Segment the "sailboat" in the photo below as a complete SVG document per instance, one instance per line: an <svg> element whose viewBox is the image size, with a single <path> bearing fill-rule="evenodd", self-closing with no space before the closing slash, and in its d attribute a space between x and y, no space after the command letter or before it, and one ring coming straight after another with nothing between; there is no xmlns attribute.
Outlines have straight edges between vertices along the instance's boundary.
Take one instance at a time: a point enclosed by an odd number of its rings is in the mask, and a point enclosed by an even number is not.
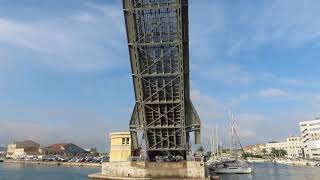
<svg viewBox="0 0 320 180"><path fill-rule="evenodd" d="M228 161L222 161L218 163L215 163L215 164L212 169L214 173L219 174L250 174L254 171L253 170L246 161L240 160L236 154L233 158L231 152L235 150L238 142L240 146L243 153L244 153L243 149L234 126L235 122L233 114L232 114L229 109L230 127L229 135L230 147L230 157L226 160Z"/></svg>
<svg viewBox="0 0 320 180"><path fill-rule="evenodd" d="M222 161L222 157L221 140L220 143L219 145L218 130L218 127L211 129L211 136L210 140L211 148L210 146L211 151L211 155L209 160L207 161L207 165L209 168L210 170L213 166L213 165ZM220 152L219 150L219 146L220 144Z"/></svg>

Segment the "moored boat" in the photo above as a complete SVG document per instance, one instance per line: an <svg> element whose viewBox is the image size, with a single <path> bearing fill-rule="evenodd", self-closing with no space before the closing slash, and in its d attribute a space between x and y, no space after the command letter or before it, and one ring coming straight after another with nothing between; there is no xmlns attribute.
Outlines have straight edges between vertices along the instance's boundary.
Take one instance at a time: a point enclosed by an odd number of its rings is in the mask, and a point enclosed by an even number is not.
<svg viewBox="0 0 320 180"><path fill-rule="evenodd" d="M234 126L235 122L233 118L233 114L229 111L230 123L230 130L229 134L230 146L230 157L223 160L222 161L222 157L219 162L212 161L210 166L209 167L211 171L217 174L250 174L253 172L253 168L249 166L249 163L247 159L239 159L239 155L237 153L233 154L232 153L236 148L237 144L238 146L239 144L244 155L245 154L242 146Z"/></svg>
<svg viewBox="0 0 320 180"><path fill-rule="evenodd" d="M252 169L251 167L237 166L227 165L227 163L224 167L220 167L215 169L214 170L213 172L217 174L251 174L253 170Z"/></svg>

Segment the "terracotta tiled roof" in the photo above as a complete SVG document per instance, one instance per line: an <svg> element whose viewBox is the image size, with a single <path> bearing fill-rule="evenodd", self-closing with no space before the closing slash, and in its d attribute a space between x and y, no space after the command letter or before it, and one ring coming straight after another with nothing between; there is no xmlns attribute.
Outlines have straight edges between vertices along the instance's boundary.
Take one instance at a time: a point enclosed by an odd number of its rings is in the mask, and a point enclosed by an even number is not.
<svg viewBox="0 0 320 180"><path fill-rule="evenodd" d="M57 149L61 149L61 148L66 146L67 145L71 143L56 143L58 144L54 144L47 147L48 148Z"/></svg>

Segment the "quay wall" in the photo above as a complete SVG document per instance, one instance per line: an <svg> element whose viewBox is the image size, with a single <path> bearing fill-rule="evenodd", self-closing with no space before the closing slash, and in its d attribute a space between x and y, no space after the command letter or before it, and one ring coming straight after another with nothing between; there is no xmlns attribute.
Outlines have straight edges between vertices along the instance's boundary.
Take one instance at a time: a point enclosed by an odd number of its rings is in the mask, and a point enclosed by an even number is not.
<svg viewBox="0 0 320 180"><path fill-rule="evenodd" d="M101 164L99 163L84 163L68 162L51 162L37 161L33 161L17 160L4 160L4 163L15 163L30 164L34 164L47 165L66 166L83 167L97 167L97 168L101 167Z"/></svg>
<svg viewBox="0 0 320 180"><path fill-rule="evenodd" d="M203 162L183 161L185 162L108 162L102 164L102 172L101 174L107 177L122 177L143 178L153 178L157 179L176 178L190 178L203 179L208 177L208 171Z"/></svg>

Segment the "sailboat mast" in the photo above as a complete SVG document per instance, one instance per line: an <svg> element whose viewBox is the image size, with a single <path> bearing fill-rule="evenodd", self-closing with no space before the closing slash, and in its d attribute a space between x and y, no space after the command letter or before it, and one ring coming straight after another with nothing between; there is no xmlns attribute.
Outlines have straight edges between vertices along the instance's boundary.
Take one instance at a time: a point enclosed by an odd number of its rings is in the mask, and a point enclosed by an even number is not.
<svg viewBox="0 0 320 180"><path fill-rule="evenodd" d="M218 142L219 144L218 131L218 126L216 126L216 153L218 158L219 152L219 145Z"/></svg>
<svg viewBox="0 0 320 180"><path fill-rule="evenodd" d="M220 139L220 157L222 157L222 141Z"/></svg>
<svg viewBox="0 0 320 180"><path fill-rule="evenodd" d="M215 149L215 145L214 142L215 144L214 135L214 128L212 128L211 131L211 156L214 156Z"/></svg>

